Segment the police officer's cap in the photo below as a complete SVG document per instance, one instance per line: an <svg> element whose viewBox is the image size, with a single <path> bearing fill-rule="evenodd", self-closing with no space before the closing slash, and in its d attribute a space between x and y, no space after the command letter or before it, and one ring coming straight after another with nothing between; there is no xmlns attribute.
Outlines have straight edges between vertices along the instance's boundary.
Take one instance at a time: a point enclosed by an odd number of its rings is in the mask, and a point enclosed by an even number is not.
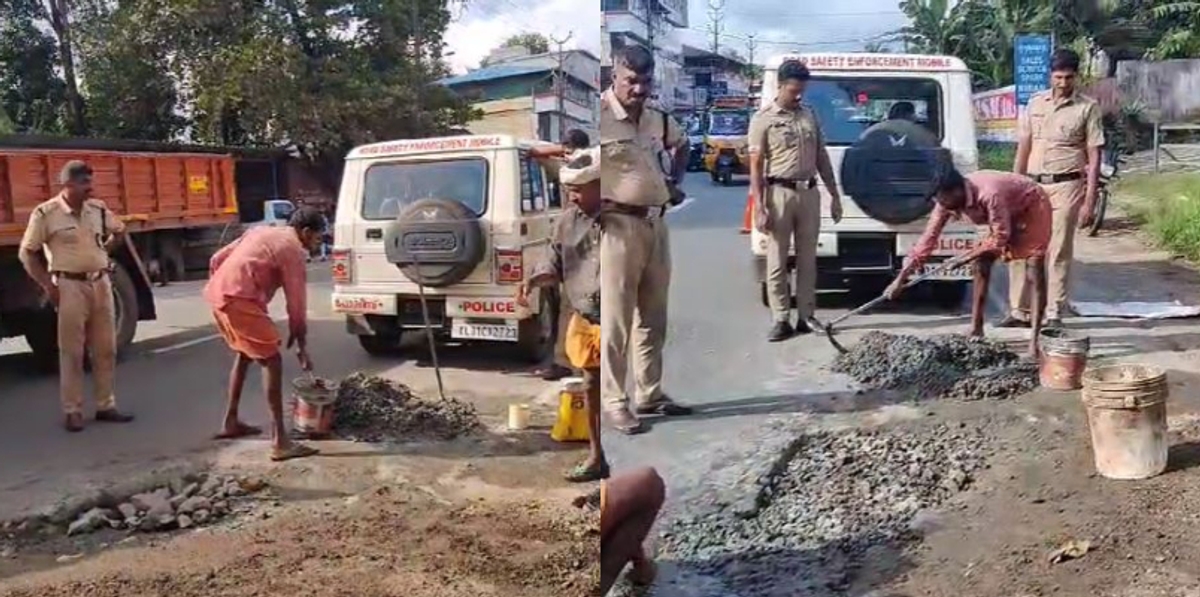
<svg viewBox="0 0 1200 597"><path fill-rule="evenodd" d="M806 81L810 80L811 74L808 68L803 62L796 60L788 60L782 63L778 71L778 78L781 82L789 80Z"/></svg>
<svg viewBox="0 0 1200 597"><path fill-rule="evenodd" d="M73 160L64 165L60 174L60 184L67 184L74 181L85 180L93 175L93 170L84 162L80 160Z"/></svg>

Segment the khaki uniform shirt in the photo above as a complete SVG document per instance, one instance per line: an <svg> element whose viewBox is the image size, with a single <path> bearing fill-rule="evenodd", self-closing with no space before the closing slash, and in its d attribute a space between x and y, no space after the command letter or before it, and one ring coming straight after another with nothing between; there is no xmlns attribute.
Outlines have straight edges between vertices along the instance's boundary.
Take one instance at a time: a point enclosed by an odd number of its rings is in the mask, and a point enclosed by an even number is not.
<svg viewBox="0 0 1200 597"><path fill-rule="evenodd" d="M764 176L795 181L807 181L817 174L819 158L825 149L825 141L815 115L810 108L802 104L795 109L788 109L774 103L758 111L751 119L748 135L749 152L764 155Z"/></svg>
<svg viewBox="0 0 1200 597"><path fill-rule="evenodd" d="M673 117L647 105L636 122L628 113L609 89L602 94L600 115L601 157L601 196L606 200L624 204L647 207L665 206L670 200L664 169L666 150L680 146L685 140L682 130Z"/></svg>
<svg viewBox="0 0 1200 597"><path fill-rule="evenodd" d="M549 260L536 269L535 275L551 274L562 283L564 295L570 308L590 323L598 325L600 316L600 256L601 224L597 218L589 215L573 203L566 207L557 224L551 243L552 253Z"/></svg>
<svg viewBox="0 0 1200 597"><path fill-rule="evenodd" d="M1029 135L1032 141L1027 171L1032 175L1063 174L1083 172L1087 164L1087 149L1094 147L1102 147L1106 142L1101 120L1101 110L1097 102L1078 93L1061 100L1054 99L1051 91L1047 90L1034 95L1030 100L1021 127L1022 136Z"/></svg>
<svg viewBox="0 0 1200 597"><path fill-rule="evenodd" d="M106 269L109 265L109 256L104 247L108 235L124 231L125 225L107 207L103 201L94 199L86 200L79 212L72 212L63 193L39 205L32 213L21 244L23 250L34 252L45 250L48 254L48 268L51 272L92 273Z"/></svg>

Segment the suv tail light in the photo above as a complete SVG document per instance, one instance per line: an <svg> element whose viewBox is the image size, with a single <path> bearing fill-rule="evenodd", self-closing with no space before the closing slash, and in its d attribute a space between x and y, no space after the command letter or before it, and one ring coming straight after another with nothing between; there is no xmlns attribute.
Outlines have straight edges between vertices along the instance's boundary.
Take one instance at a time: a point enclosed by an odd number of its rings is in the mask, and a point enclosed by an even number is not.
<svg viewBox="0 0 1200 597"><path fill-rule="evenodd" d="M330 251L332 279L335 284L349 284L353 281L352 260L352 250L348 249L338 249L336 248Z"/></svg>
<svg viewBox="0 0 1200 597"><path fill-rule="evenodd" d="M523 260L523 253L519 250L496 250L496 261L497 281L501 283L520 283L524 281Z"/></svg>

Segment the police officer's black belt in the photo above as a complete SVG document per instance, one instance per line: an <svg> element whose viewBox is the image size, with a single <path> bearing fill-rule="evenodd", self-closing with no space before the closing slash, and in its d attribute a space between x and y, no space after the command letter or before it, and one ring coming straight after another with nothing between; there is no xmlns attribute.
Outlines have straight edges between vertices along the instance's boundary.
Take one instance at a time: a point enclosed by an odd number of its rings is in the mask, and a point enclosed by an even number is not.
<svg viewBox="0 0 1200 597"><path fill-rule="evenodd" d="M70 272L58 271L52 272L52 275L64 279L85 282L91 282L99 280L105 276L108 272L104 270L93 272Z"/></svg>
<svg viewBox="0 0 1200 597"><path fill-rule="evenodd" d="M602 211L617 214L641 218L660 217L664 216L667 210L667 206L658 206L652 207L632 205L607 200L602 202Z"/></svg>
<svg viewBox="0 0 1200 597"><path fill-rule="evenodd" d="M1083 172L1070 172L1072 173L1054 174L1033 174L1029 175L1034 181L1040 184L1053 184L1077 180L1083 178Z"/></svg>
<svg viewBox="0 0 1200 597"><path fill-rule="evenodd" d="M771 177L767 177L766 180L769 185L780 186L794 190L798 190L802 188L807 189L812 189L816 187L818 181L814 178L810 178L806 180L799 180Z"/></svg>

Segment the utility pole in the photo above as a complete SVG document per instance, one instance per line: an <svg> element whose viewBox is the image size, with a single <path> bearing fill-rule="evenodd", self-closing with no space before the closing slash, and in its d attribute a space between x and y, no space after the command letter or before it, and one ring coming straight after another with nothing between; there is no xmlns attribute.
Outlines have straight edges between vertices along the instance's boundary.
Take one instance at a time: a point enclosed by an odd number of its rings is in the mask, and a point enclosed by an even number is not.
<svg viewBox="0 0 1200 597"><path fill-rule="evenodd" d="M719 53L720 45L720 38L723 32L723 25L725 0L709 0L708 4L709 8L708 12L709 18L709 22L708 29L712 36L711 45L711 50L714 54Z"/></svg>
<svg viewBox="0 0 1200 597"><path fill-rule="evenodd" d="M748 56L748 88L754 86L757 71L757 67L755 61L756 50L758 43L756 39L756 34L752 33L747 36L746 41Z"/></svg>
<svg viewBox="0 0 1200 597"><path fill-rule="evenodd" d="M658 0L644 0L643 2L646 11L645 18L647 29L647 35L648 49L652 55L656 55L656 37L658 10Z"/></svg>
<svg viewBox="0 0 1200 597"><path fill-rule="evenodd" d="M566 77L565 67L566 55L564 51L564 46L573 36L573 32L569 31L562 39L551 37L551 42L555 44L557 65L554 75L554 81L556 101L556 109L558 120L558 140L559 144L564 140L566 132L566 120L565 107Z"/></svg>

